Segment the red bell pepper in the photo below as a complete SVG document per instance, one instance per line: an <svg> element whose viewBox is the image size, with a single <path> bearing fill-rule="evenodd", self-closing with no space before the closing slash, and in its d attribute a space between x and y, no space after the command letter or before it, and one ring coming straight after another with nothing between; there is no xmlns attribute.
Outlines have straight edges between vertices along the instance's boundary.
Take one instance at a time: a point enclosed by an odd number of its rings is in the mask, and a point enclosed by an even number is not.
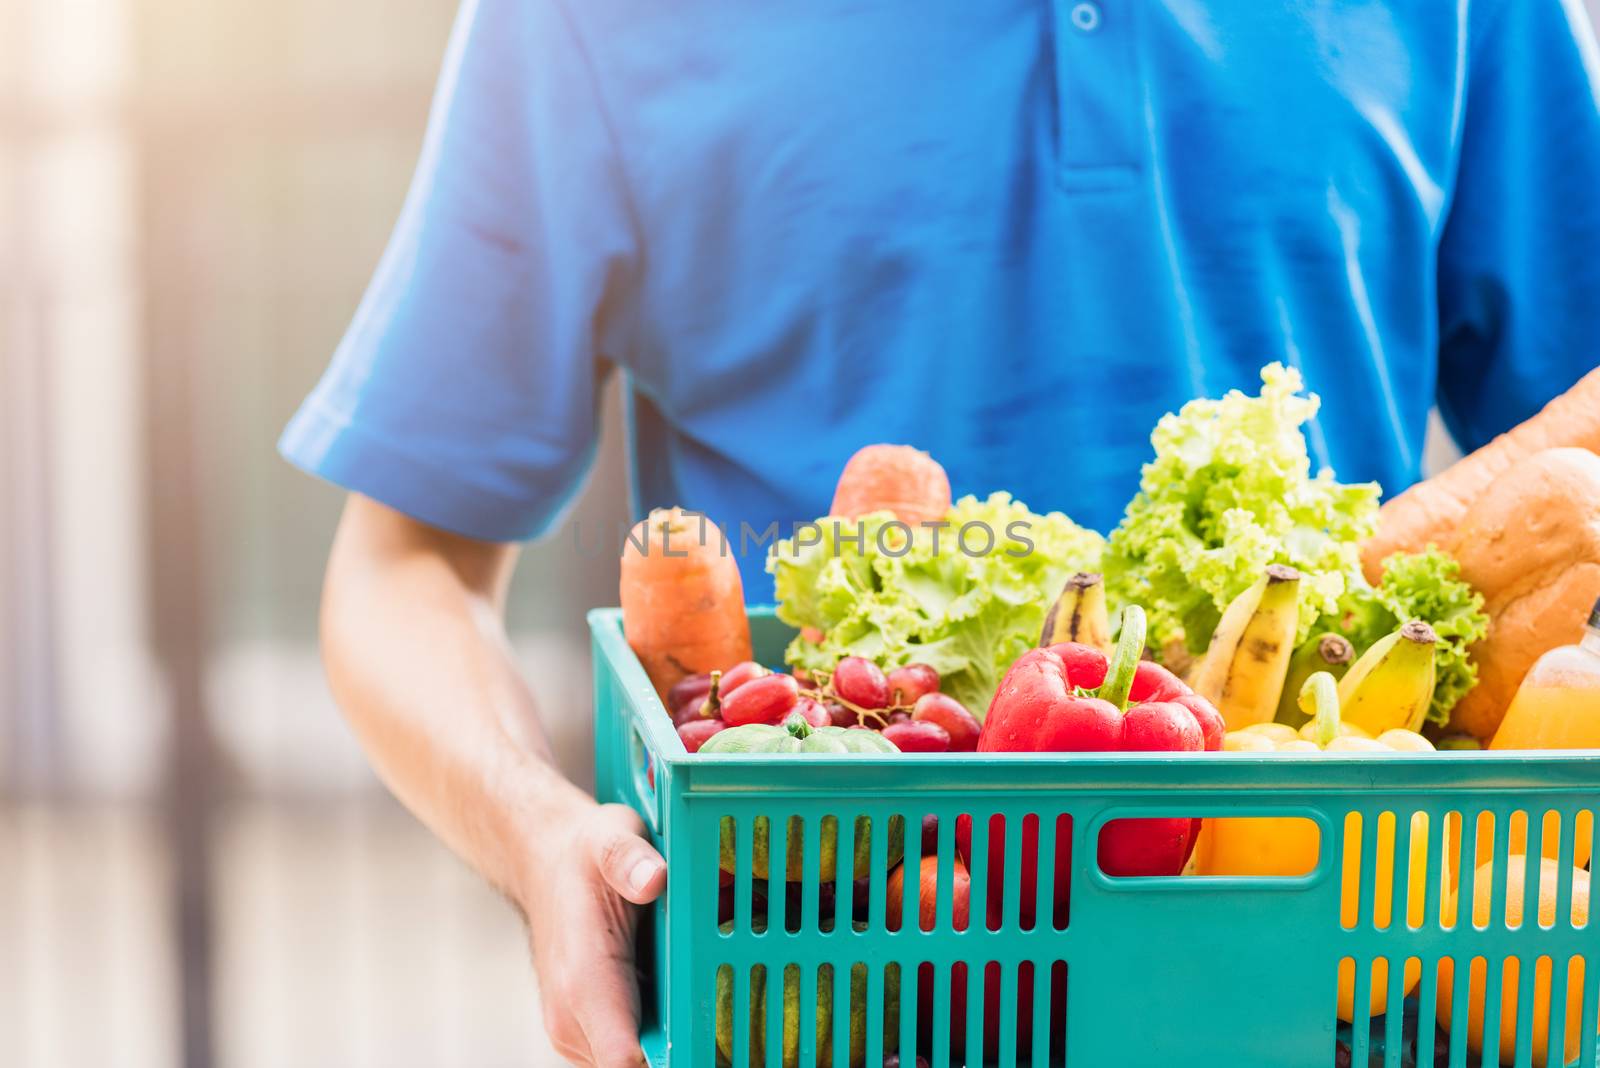
<svg viewBox="0 0 1600 1068"><path fill-rule="evenodd" d="M977 747L979 752L1194 752L1220 749L1225 730L1219 711L1163 667L1141 659L1146 631L1143 609L1132 605L1124 610L1118 643L1109 662L1100 650L1071 642L1030 651L1013 663L992 700ZM1175 875L1183 870L1199 828L1197 818L1120 819L1103 827L1098 847L1101 870L1112 876Z"/></svg>

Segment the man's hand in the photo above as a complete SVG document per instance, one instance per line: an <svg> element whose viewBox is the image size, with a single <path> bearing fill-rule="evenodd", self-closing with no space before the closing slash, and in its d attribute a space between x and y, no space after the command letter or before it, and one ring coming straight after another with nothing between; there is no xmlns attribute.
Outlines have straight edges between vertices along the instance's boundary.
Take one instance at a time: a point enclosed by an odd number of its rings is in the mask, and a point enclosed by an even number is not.
<svg viewBox="0 0 1600 1068"><path fill-rule="evenodd" d="M555 1049L574 1064L599 1068L635 1068L646 1063L637 1038L639 1013L633 942L639 906L653 901L666 886L666 864L644 837L644 826L635 812L624 805L592 806L555 826L537 852L542 860L529 874L527 889L519 902L527 919L543 1009L544 1024Z"/></svg>
<svg viewBox="0 0 1600 1068"><path fill-rule="evenodd" d="M528 920L549 1031L558 1050L581 1065L636 1068L644 1061L636 1033L638 1009L632 957L636 905L652 901L665 887L665 864L645 839L638 816L624 806L599 806L559 774L542 735L532 695L518 672L502 624L506 590L516 558L515 546L479 542L436 530L362 497L352 495L335 541L323 600L322 639L331 687L379 774L401 800L479 873L519 904Z"/></svg>

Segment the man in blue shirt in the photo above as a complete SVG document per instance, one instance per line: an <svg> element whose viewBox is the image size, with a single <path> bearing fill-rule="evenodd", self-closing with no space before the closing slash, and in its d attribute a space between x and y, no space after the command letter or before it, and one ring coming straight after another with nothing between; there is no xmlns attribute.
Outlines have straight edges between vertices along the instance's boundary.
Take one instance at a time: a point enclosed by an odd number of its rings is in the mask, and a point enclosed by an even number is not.
<svg viewBox="0 0 1600 1068"><path fill-rule="evenodd" d="M505 651L498 610L518 542L547 531L581 482L595 444L597 391L613 368L626 374L636 511L676 503L758 529L822 514L844 458L869 441L910 442L942 460L957 494L1007 488L1029 504L1108 530L1133 491L1155 419L1192 397L1250 385L1267 360L1294 362L1325 403L1310 436L1315 457L1347 480L1377 479L1393 493L1417 478L1426 415L1434 404L1467 449L1522 420L1596 364L1600 337L1600 62L1577 0L1458 0L1457 4L1209 4L1196 0L1005 0L915 8L885 0L742 6L719 0L650 5L618 0L467 0L456 26L416 181L382 266L328 374L285 433L285 455L353 492L330 563L323 632L334 688L387 781L412 808L528 913L551 1034L564 1054L587 1064L635 1064L627 905L659 894L666 872L627 811L595 806L551 770L542 742L513 743L513 723L532 718L532 699ZM755 555L743 561L750 598L766 599L770 583Z"/></svg>

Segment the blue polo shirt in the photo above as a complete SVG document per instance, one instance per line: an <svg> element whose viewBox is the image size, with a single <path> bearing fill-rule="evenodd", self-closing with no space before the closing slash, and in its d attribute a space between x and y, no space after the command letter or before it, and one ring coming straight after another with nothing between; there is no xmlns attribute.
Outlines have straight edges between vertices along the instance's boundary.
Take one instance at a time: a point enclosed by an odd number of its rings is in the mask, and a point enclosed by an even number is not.
<svg viewBox="0 0 1600 1068"><path fill-rule="evenodd" d="M387 253L329 371L284 434L283 453L308 470L449 531L504 542L546 532L581 483L595 448L597 393L609 372L626 375L635 510L675 503L759 528L822 514L844 459L870 441L914 443L945 463L957 494L1007 488L1028 503L1109 530L1134 490L1156 418L1192 397L1256 384L1258 367L1275 358L1298 365L1325 405L1309 436L1315 456L1347 480L1377 479L1392 493L1416 479L1427 413L1436 403L1461 446L1472 448L1530 415L1600 360L1600 64L1579 0L1278 4L1184 0L780 0L764 4L713 0L466 0L453 34L417 176ZM771 590L758 558L744 572L753 599Z"/></svg>

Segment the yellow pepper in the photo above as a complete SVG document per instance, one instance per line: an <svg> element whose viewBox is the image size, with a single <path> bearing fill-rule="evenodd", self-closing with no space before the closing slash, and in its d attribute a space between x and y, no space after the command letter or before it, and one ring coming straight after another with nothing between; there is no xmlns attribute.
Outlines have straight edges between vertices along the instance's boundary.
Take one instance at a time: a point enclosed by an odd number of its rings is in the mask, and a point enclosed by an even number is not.
<svg viewBox="0 0 1600 1068"><path fill-rule="evenodd" d="M1321 846L1318 825L1303 817L1209 818L1196 846L1194 871L1201 875L1291 876L1306 874L1316 867ZM1336 685L1330 673L1316 672L1306 681L1299 698L1301 707L1314 717L1298 730L1284 723L1255 724L1226 735L1224 751L1272 753L1376 753L1433 751L1431 742L1410 730L1390 729L1373 738L1356 725L1341 723ZM1391 816L1378 820L1374 922L1383 928L1391 923L1396 820ZM1407 919L1415 927L1422 923L1427 859L1427 815L1413 815ZM1352 812L1347 820L1342 881L1341 923L1354 927L1360 885L1358 815ZM1355 966L1349 960L1340 965L1337 1015L1346 1022L1353 1019ZM1388 986L1387 962L1378 961L1372 976L1370 1010L1372 1016L1385 1012ZM1411 993L1420 977L1420 963L1408 962L1404 976L1405 994Z"/></svg>

